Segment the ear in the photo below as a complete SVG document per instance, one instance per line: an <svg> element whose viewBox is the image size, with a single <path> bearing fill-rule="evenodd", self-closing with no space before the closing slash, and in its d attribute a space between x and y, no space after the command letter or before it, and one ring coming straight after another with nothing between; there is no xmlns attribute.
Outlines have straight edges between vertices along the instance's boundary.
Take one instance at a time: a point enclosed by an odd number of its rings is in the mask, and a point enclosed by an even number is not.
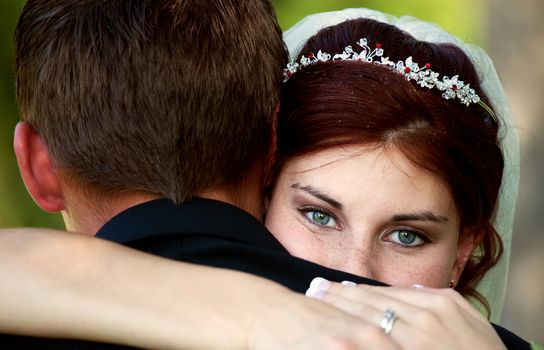
<svg viewBox="0 0 544 350"><path fill-rule="evenodd" d="M482 232L476 229L465 229L460 237L457 250L457 256L454 263L453 267L452 272L454 276L455 284L457 282L474 251L479 244L481 240Z"/></svg>
<svg viewBox="0 0 544 350"><path fill-rule="evenodd" d="M23 181L28 191L38 206L43 210L49 212L57 212L65 209L63 194L60 179L59 181L58 171L41 137L33 128L30 124L23 122L19 122L16 127L14 137L14 148L18 164Z"/></svg>

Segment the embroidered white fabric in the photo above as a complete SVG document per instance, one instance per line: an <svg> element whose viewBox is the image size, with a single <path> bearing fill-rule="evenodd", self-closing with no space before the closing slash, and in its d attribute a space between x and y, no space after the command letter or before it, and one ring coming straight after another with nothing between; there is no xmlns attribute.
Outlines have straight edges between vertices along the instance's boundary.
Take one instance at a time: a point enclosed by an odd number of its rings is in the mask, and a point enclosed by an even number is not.
<svg viewBox="0 0 544 350"><path fill-rule="evenodd" d="M520 152L519 139L509 107L507 99L491 59L481 48L464 42L435 24L423 21L409 16L397 17L378 11L362 8L314 14L306 17L284 33L284 40L289 50L291 60L295 59L307 40L321 29L330 26L349 20L359 18L369 18L394 25L410 34L418 40L442 43L452 43L458 46L470 57L476 68L482 83L482 88L489 98L498 118L501 123L500 135L505 161L505 166L498 206L495 219L493 225L501 237L504 245L504 255L498 264L486 274L478 286L479 292L483 294L489 302L491 307L491 321L500 322L503 307L507 280L514 215L518 190L520 171Z"/></svg>

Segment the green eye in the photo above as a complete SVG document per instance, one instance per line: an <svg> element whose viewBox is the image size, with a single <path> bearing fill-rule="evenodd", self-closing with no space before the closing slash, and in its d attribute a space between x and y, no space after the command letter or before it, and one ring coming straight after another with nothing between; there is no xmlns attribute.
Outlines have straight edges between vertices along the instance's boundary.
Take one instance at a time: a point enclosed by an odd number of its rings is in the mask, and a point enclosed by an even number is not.
<svg viewBox="0 0 544 350"><path fill-rule="evenodd" d="M322 209L312 208L302 208L298 210L302 211L301 212L309 222L317 226L327 228L338 228L338 225L334 216Z"/></svg>
<svg viewBox="0 0 544 350"><path fill-rule="evenodd" d="M403 231L399 231L398 236L399 241L403 244L408 245L412 244L417 238L417 235L414 233L409 231L401 230Z"/></svg>
<svg viewBox="0 0 544 350"><path fill-rule="evenodd" d="M316 211L312 212L311 211L312 220L318 224L321 225L325 226L331 221L331 217L328 215L322 212Z"/></svg>
<svg viewBox="0 0 544 350"><path fill-rule="evenodd" d="M387 235L387 240L404 247L411 248L423 245L427 241L424 235L411 230L405 229L398 229L393 231Z"/></svg>

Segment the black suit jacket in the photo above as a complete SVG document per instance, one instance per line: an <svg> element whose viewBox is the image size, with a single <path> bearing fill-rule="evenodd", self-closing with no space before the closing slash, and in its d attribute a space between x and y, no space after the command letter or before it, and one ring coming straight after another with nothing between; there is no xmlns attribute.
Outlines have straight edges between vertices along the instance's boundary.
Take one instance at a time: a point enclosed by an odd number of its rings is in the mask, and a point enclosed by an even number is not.
<svg viewBox="0 0 544 350"><path fill-rule="evenodd" d="M273 280L297 292L305 292L314 277L319 276L335 281L349 280L358 283L384 285L380 282L325 267L291 256L261 223L249 214L235 207L225 203L206 199L195 199L181 205L175 205L164 198L133 207L121 213L112 219L97 233L97 237L109 240L160 256L182 261L243 271ZM520 338L500 327L495 327L509 349L529 349L529 345ZM80 349L77 341L61 349ZM105 346L100 344L80 342L86 346Z"/></svg>
<svg viewBox="0 0 544 350"><path fill-rule="evenodd" d="M196 199L178 206L165 199L161 199L136 206L121 213L111 220L97 233L97 237L109 240L160 256L198 264L233 269L258 275L277 282L297 292L305 292L314 277L319 276L335 281L350 280L360 283L376 285L385 285L376 281L340 271L331 269L291 256L266 228L254 217L238 208L222 202L204 199Z"/></svg>

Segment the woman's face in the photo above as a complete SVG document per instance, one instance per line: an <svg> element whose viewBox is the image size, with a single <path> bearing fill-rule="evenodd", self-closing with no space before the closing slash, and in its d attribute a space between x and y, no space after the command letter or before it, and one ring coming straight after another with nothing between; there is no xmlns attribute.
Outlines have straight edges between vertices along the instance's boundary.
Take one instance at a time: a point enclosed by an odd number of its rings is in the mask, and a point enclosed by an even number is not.
<svg viewBox="0 0 544 350"><path fill-rule="evenodd" d="M456 283L474 246L473 237L465 234L460 241L460 227L458 215L450 192L431 174L414 166L397 150L372 149L364 146L351 146L327 150L287 162L278 178L267 213L266 226L291 254L328 267L379 280L395 286L409 286L416 283L431 287L445 287L452 278Z"/></svg>

